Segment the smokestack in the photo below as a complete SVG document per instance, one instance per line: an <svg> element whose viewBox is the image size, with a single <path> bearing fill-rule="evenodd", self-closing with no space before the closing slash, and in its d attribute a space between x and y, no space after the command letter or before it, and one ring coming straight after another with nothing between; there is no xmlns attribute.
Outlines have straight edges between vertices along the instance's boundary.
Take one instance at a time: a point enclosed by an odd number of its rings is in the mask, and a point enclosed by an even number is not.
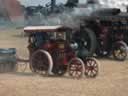
<svg viewBox="0 0 128 96"><path fill-rule="evenodd" d="M98 0L87 0L87 4L99 4Z"/></svg>
<svg viewBox="0 0 128 96"><path fill-rule="evenodd" d="M72 8L77 6L79 2L79 0L68 0L65 6Z"/></svg>
<svg viewBox="0 0 128 96"><path fill-rule="evenodd" d="M51 0L51 12L54 12L55 11L56 1L57 0Z"/></svg>
<svg viewBox="0 0 128 96"><path fill-rule="evenodd" d="M128 14L128 5L126 8Z"/></svg>

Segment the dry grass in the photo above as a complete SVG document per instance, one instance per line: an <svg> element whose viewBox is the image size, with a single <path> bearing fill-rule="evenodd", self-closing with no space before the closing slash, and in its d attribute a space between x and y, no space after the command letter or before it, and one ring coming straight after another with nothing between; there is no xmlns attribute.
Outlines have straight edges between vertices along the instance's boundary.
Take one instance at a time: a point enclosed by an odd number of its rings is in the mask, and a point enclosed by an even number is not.
<svg viewBox="0 0 128 96"><path fill-rule="evenodd" d="M112 60L106 59L102 59L104 60L100 60L100 72L98 77L94 79L91 79L83 78L79 80L75 80L70 78L69 76L57 77L42 77L31 73L29 69L26 72L22 73L19 72L13 73L0 74L0 96L128 96L128 60L127 60L124 62L119 62ZM18 52L18 55L25 58L28 57L28 52L26 48L27 46L27 38L20 38L19 34L20 35L22 31L23 30L17 30L9 29L9 31L7 30L0 30L1 31L0 36L0 48L16 47Z"/></svg>

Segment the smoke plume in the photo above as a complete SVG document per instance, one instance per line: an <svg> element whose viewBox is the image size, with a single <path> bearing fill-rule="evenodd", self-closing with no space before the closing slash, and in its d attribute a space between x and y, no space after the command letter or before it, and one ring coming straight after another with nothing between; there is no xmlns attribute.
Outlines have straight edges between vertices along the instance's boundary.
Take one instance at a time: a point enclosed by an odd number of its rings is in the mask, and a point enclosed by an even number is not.
<svg viewBox="0 0 128 96"><path fill-rule="evenodd" d="M128 1L126 0L120 0L122 1L118 0L97 0L97 3L93 4L87 4L87 0L82 0L86 2L81 2L83 3L83 7L82 8L78 7L78 8L76 7L72 9L68 8L64 8L63 12L58 13L56 14L54 13L50 15L46 16L42 14L40 14L40 13L35 16L33 16L27 19L26 25L62 25L70 27L75 28L79 27L80 21L81 23L81 18L79 17L90 16L93 11L104 8L120 8L122 12L123 11L126 11L126 6L128 5Z"/></svg>
<svg viewBox="0 0 128 96"><path fill-rule="evenodd" d="M55 25L60 25L67 26L72 28L76 28L80 27L78 26L80 23L81 22L80 17L86 16L90 16L90 15L93 11L98 9L98 7L99 9L98 4L93 4L95 5L87 5L86 8L79 8L81 7L77 8L77 7L70 9L71 8L66 8L63 10L64 11L56 14L54 13L50 15L46 16L45 16L42 14L41 14L36 17L29 18L28 22L28 26L29 24L34 25L50 25L48 26L52 25L50 26Z"/></svg>
<svg viewBox="0 0 128 96"><path fill-rule="evenodd" d="M83 6L81 9L80 7L71 9L69 8L64 8L63 12L58 13L56 14L52 14L48 16L46 16L42 14L36 14L36 15L26 19L23 23L22 21L23 25L25 22L25 26L28 25L59 25L57 24L62 25L75 28L78 27L79 23L81 22L79 17L84 16L90 16L91 13L96 10L104 8L120 8L122 12L123 11L126 11L126 6L128 6L128 0L93 0L98 2L99 3L91 4L87 4L87 1L90 1L88 0L79 0L79 3L84 5ZM1 4L0 11L0 15L1 15L6 18L6 17L8 18L15 19L14 13L16 12L16 14L20 12L21 14L20 10L19 12L14 11L17 9L17 10L21 8L17 7L21 5L20 4L16 3L17 8L13 8L14 6L10 8L8 8L9 10L9 12L5 11L5 7L6 8L2 2L3 1L7 3L4 3L9 5L7 6L12 6L12 2L11 2L7 0L0 0L1 1L0 4ZM3 25L2 21L3 22L7 23L1 18L0 19L0 24L2 23ZM15 1L13 4L16 2L17 1L15 0L13 0L11 1ZM23 0L19 0L18 1L22 2ZM5 15L8 15L8 13L11 15L7 16ZM26 1L25 3L25 5L27 1L26 0L23 1ZM58 1L60 0L56 0ZM67 0L63 0L65 1ZM3 8L2 6L3 4ZM63 8L63 5L62 6Z"/></svg>

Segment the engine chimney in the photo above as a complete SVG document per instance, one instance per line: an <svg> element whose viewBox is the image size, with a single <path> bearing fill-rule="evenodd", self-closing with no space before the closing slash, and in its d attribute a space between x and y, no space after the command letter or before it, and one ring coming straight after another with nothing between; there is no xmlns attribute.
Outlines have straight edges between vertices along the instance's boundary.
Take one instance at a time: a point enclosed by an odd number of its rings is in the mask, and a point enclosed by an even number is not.
<svg viewBox="0 0 128 96"><path fill-rule="evenodd" d="M87 0L87 4L98 4L99 3L98 0Z"/></svg>
<svg viewBox="0 0 128 96"><path fill-rule="evenodd" d="M80 0L68 0L65 6L69 7L73 8L71 7L76 7L78 5L79 1Z"/></svg>
<svg viewBox="0 0 128 96"><path fill-rule="evenodd" d="M51 12L54 12L55 11L56 1L57 0L51 0Z"/></svg>

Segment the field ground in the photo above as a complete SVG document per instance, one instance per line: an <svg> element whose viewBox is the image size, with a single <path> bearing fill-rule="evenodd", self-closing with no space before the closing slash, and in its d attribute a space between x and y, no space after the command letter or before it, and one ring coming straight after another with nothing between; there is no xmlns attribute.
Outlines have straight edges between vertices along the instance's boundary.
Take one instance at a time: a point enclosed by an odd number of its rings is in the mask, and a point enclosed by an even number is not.
<svg viewBox="0 0 128 96"><path fill-rule="evenodd" d="M0 96L128 96L128 60L124 61L125 62L120 62L108 59L103 59L98 61L100 61L100 69L99 76L94 79L91 79L83 78L79 80L77 80L73 79L68 76L58 77L43 77L38 75L32 74L28 67L27 72L22 73L20 72L12 73L8 73L0 74ZM27 38L24 38L20 35L24 33L23 32L22 30L7 29L5 30L0 30L0 48L8 48L13 47L17 48L18 55L23 58L27 58L28 56L28 52L26 48L27 46Z"/></svg>

